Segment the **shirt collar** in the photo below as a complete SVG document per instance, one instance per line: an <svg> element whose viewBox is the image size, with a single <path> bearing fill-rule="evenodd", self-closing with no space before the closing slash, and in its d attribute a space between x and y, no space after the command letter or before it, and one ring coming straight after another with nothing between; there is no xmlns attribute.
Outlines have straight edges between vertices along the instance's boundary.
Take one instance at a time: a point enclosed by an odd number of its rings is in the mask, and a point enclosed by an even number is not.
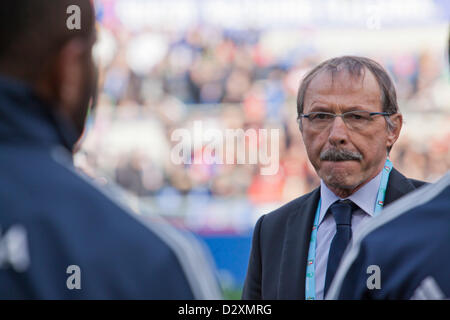
<svg viewBox="0 0 450 320"><path fill-rule="evenodd" d="M321 195L321 204L319 220L319 226L323 220L328 209L333 203L339 200L349 199L352 201L368 215L373 216L375 210L375 206L377 195L381 180L382 171L380 171L377 176L376 176L368 182L353 194L346 198L341 198L335 195L326 185L322 179L320 191Z"/></svg>

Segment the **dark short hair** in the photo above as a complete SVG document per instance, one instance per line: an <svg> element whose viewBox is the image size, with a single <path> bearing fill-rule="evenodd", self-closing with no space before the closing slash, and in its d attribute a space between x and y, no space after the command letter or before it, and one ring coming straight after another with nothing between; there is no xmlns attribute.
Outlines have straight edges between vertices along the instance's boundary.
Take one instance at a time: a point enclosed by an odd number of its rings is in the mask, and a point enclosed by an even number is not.
<svg viewBox="0 0 450 320"><path fill-rule="evenodd" d="M303 113L305 95L310 82L321 72L326 71L331 72L332 78L337 72L346 71L353 77L359 78L364 75L367 68L374 76L379 85L381 92L381 101L383 112L396 113L398 112L398 105L396 91L393 83L385 69L378 63L368 58L355 56L343 56L330 59L323 62L307 73L300 85L297 97L297 106L298 118L300 118L300 114Z"/></svg>
<svg viewBox="0 0 450 320"><path fill-rule="evenodd" d="M0 13L0 70L6 66L8 70L13 67L25 70L28 75L39 75L42 71L43 65L46 59L50 59L54 53L68 41L74 37L88 39L92 33L94 25L94 19L93 10L86 10L86 8L92 8L89 0L27 0L9 1L2 1ZM81 17L81 29L69 30L66 25L68 16L67 9L69 5L78 5L83 11Z"/></svg>

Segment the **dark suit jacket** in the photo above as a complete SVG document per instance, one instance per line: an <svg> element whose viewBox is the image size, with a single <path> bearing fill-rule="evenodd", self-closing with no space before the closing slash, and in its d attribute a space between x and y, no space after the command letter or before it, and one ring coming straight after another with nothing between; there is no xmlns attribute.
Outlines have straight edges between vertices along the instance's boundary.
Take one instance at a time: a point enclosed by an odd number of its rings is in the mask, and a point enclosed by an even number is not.
<svg viewBox="0 0 450 320"><path fill-rule="evenodd" d="M310 193L296 199L276 210L260 218L256 224L253 235L251 254L242 299L304 299L306 267L309 244L315 214L320 196L320 187ZM424 182L407 178L393 168L389 178L385 198L385 205L389 204L424 184Z"/></svg>

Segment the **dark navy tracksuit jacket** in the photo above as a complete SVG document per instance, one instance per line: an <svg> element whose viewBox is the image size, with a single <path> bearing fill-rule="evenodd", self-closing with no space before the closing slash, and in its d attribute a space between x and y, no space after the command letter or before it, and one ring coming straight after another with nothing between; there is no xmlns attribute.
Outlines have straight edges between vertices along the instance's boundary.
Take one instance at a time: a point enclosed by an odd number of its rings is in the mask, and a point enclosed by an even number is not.
<svg viewBox="0 0 450 320"><path fill-rule="evenodd" d="M49 111L49 106L35 96L29 87L10 79L0 76L0 299L212 299L221 298L210 264L199 243L193 240L192 236L180 233L162 222L150 222L124 209L107 194L75 171L72 163L71 150L75 142L71 127Z"/></svg>

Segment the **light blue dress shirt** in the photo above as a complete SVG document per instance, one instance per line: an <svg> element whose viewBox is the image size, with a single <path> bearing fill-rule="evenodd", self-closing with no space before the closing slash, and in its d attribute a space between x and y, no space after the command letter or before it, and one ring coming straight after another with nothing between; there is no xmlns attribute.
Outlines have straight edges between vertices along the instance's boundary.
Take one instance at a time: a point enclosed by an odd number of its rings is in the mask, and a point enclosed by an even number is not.
<svg viewBox="0 0 450 320"><path fill-rule="evenodd" d="M352 233L355 234L355 231L361 223L365 222L371 218L374 214L377 195L381 180L382 170L380 173L354 193L347 198L341 198L337 196L327 187L325 183L321 179L321 207L319 219L319 225L317 231L316 253L315 276L316 299L323 299L324 288L328 257L331 242L336 232L336 226L333 215L327 211L330 206L338 200L349 199L361 208L354 211L352 217Z"/></svg>

